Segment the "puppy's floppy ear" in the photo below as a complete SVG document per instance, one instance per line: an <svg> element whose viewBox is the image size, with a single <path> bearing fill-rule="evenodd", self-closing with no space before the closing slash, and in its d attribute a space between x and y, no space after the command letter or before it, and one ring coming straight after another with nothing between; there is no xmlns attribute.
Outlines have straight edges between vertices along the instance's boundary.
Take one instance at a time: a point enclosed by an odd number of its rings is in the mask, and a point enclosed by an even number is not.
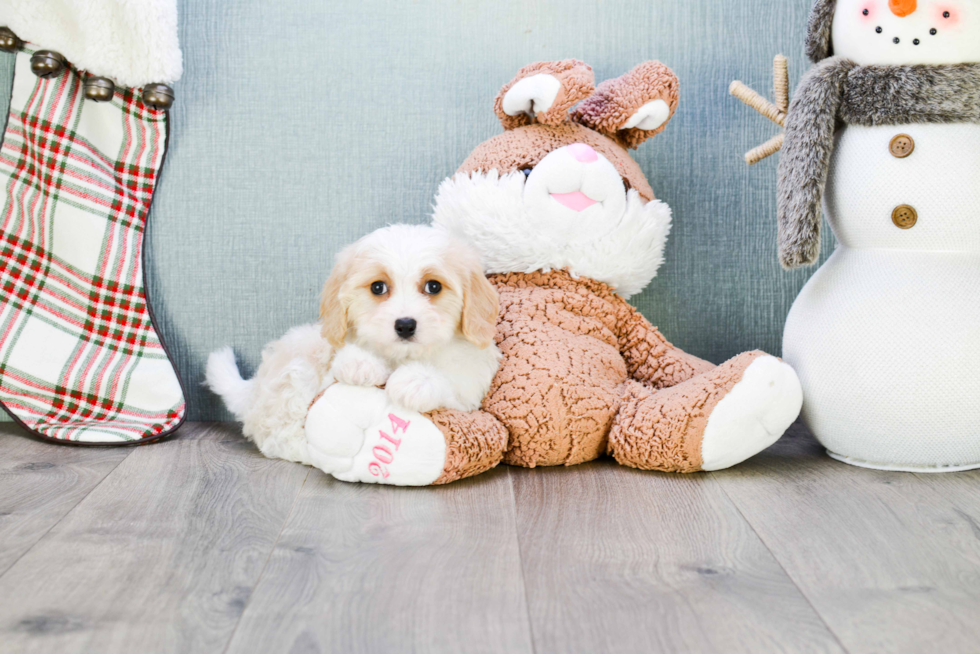
<svg viewBox="0 0 980 654"><path fill-rule="evenodd" d="M324 338L336 349L343 347L348 329L348 323L347 308L341 299L341 292L352 266L352 256L346 251L342 251L338 257L334 267L322 290L320 310L321 332Z"/></svg>
<svg viewBox="0 0 980 654"><path fill-rule="evenodd" d="M572 120L612 138L628 148L636 148L645 140L662 132L676 111L679 100L679 81L671 69L658 61L649 61L639 65L621 77L602 82L597 88L595 93L576 107L571 116Z"/></svg>
<svg viewBox="0 0 980 654"><path fill-rule="evenodd" d="M560 61L534 63L522 68L514 79L502 88L495 101L495 112L506 130L514 129L537 122L548 125L559 125L568 120L568 110L578 102L592 94L595 89L593 71L589 66L578 60L569 59Z"/></svg>
<svg viewBox="0 0 980 654"><path fill-rule="evenodd" d="M465 338L482 349L488 347L494 343L499 309L499 297L495 288L486 277L481 267L477 266L472 266L465 284L463 299L463 306L461 322L461 329Z"/></svg>

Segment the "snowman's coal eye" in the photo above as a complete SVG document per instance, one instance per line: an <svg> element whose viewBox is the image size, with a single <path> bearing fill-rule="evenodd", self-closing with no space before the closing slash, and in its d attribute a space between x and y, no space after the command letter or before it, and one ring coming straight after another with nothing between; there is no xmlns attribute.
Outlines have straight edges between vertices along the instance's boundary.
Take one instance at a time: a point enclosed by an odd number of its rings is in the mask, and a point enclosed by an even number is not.
<svg viewBox="0 0 980 654"><path fill-rule="evenodd" d="M868 16L870 13L869 9L865 8L862 13L863 13L864 16Z"/></svg>
<svg viewBox="0 0 980 654"><path fill-rule="evenodd" d="M880 34L883 32L883 28L879 26L879 27L876 28L876 33Z"/></svg>
<svg viewBox="0 0 980 654"><path fill-rule="evenodd" d="M949 11L944 11L943 13L943 17L948 19L951 15Z"/></svg>

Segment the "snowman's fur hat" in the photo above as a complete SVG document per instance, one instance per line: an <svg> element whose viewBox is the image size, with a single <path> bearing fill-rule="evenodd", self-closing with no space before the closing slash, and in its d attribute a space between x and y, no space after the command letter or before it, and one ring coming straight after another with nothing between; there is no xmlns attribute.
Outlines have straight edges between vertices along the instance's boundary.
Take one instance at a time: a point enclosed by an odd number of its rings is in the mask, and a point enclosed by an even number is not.
<svg viewBox="0 0 980 654"><path fill-rule="evenodd" d="M832 38L832 25L836 7L836 0L816 0L809 16L806 41L806 54L815 64L833 55Z"/></svg>

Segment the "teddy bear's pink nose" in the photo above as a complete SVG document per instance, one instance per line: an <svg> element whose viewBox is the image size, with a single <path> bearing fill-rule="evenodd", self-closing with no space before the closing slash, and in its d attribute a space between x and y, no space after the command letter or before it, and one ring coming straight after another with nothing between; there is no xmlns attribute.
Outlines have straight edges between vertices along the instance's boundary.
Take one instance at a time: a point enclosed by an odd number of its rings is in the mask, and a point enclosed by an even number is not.
<svg viewBox="0 0 980 654"><path fill-rule="evenodd" d="M590 163L598 160L598 155L592 147L583 143L574 143L568 146L570 152L576 160L582 163Z"/></svg>

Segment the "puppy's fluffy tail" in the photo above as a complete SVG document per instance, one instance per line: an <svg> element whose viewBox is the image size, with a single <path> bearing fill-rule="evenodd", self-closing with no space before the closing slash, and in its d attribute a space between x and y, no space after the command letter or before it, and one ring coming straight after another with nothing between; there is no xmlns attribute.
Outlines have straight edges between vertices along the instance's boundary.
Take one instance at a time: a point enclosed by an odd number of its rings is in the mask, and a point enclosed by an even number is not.
<svg viewBox="0 0 980 654"><path fill-rule="evenodd" d="M233 350L229 347L225 347L210 354L206 368L206 385L223 399L228 408L238 420L242 420L247 409L250 404L254 385L254 381L243 379L237 366Z"/></svg>

